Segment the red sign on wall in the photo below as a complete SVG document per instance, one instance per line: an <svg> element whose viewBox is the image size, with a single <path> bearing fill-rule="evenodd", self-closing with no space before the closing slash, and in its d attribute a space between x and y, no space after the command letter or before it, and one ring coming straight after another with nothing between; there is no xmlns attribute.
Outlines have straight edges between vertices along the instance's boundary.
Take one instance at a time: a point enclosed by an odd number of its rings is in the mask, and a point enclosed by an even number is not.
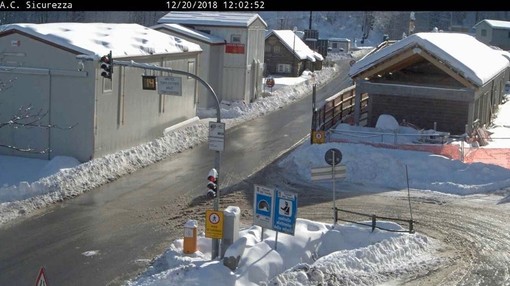
<svg viewBox="0 0 510 286"><path fill-rule="evenodd" d="M244 54L245 52L245 46L244 44L234 43L227 43L225 47L225 53L238 54Z"/></svg>

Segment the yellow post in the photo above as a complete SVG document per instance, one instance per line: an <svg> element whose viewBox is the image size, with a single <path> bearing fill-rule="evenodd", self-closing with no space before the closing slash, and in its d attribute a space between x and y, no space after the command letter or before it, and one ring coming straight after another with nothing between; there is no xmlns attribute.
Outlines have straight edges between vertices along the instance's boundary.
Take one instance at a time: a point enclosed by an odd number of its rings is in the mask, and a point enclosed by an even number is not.
<svg viewBox="0 0 510 286"><path fill-rule="evenodd" d="M188 220L184 226L184 241L183 250L184 254L191 254L196 252L197 250L197 221L195 220Z"/></svg>

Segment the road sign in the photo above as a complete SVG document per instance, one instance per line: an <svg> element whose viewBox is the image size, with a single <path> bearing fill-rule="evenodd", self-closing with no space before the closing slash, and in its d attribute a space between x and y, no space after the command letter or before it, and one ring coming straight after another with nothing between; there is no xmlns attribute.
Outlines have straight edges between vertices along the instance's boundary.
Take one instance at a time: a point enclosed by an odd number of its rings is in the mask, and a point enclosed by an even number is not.
<svg viewBox="0 0 510 286"><path fill-rule="evenodd" d="M312 168L311 171L311 177L312 181L325 180L332 180L334 175L335 180L336 179L342 179L346 177L346 166L341 164L333 167L324 167Z"/></svg>
<svg viewBox="0 0 510 286"><path fill-rule="evenodd" d="M208 139L209 143L209 149L211 150L220 151L224 151L225 126L225 123L217 122L209 122L209 135Z"/></svg>
<svg viewBox="0 0 510 286"><path fill-rule="evenodd" d="M148 76L142 75L142 89L145 90L156 90L156 76Z"/></svg>
<svg viewBox="0 0 510 286"><path fill-rule="evenodd" d="M270 77L266 79L266 86L271 88L274 87L275 83L275 82L274 78Z"/></svg>
<svg viewBox="0 0 510 286"><path fill-rule="evenodd" d="M294 193L281 191L277 190L275 196L275 204L274 217L273 230L289 234L294 236L297 211L297 194Z"/></svg>
<svg viewBox="0 0 510 286"><path fill-rule="evenodd" d="M254 188L254 224L260 226L264 228L272 229L273 219L273 215L274 189L258 185L255 185Z"/></svg>
<svg viewBox="0 0 510 286"><path fill-rule="evenodd" d="M312 130L312 140L314 144L321 144L325 143L325 131L321 130L315 131L317 130Z"/></svg>
<svg viewBox="0 0 510 286"><path fill-rule="evenodd" d="M45 271L44 267L41 267L41 268L38 275L35 286L48 286L48 284L45 275Z"/></svg>
<svg viewBox="0 0 510 286"><path fill-rule="evenodd" d="M223 211L207 210L206 211L205 236L210 238L219 239L223 238L223 227L224 215Z"/></svg>
<svg viewBox="0 0 510 286"><path fill-rule="evenodd" d="M289 192L285 192L258 185L255 185L254 198L254 224L262 227L289 234L294 235L295 224L297 213L297 194Z"/></svg>
<svg viewBox="0 0 510 286"><path fill-rule="evenodd" d="M158 76L157 79L157 84L156 84L158 91L158 93L179 96L183 95L182 94L182 78L180 77L166 76Z"/></svg>
<svg viewBox="0 0 510 286"><path fill-rule="evenodd" d="M336 165L341 162L342 158L342 154L339 149L334 148L330 148L325 154L325 161L330 165Z"/></svg>

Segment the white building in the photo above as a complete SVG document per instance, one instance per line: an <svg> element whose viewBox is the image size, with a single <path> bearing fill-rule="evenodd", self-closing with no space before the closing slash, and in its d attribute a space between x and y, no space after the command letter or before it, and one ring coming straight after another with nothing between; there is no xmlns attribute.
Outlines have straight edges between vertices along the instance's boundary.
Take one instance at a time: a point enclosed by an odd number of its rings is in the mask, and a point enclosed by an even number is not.
<svg viewBox="0 0 510 286"><path fill-rule="evenodd" d="M210 84L214 91L219 96L222 81L219 67L223 67L224 56L224 52L226 44L224 39L219 37L201 32L197 30L191 29L178 24L159 24L152 27L155 30L182 38L200 45L203 51L199 56L198 65L198 76ZM202 85L198 85L198 107L203 108L210 108L215 106L215 100L210 91Z"/></svg>
<svg viewBox="0 0 510 286"><path fill-rule="evenodd" d="M346 53L350 52L351 44L351 40L346 38L329 38L328 41L328 45L331 50L331 52L336 52L334 53L341 52L346 52Z"/></svg>
<svg viewBox="0 0 510 286"><path fill-rule="evenodd" d="M222 39L224 43L221 51L216 54L216 47L211 47L217 44L216 40L209 42L199 39L197 35L188 35L190 41L203 45L209 45L211 52L208 59L205 54L200 60L200 74L205 76L204 80L208 82L215 90L220 100L252 102L263 92L262 86L264 55L264 34L267 24L258 14L250 13L218 12L170 12L159 20L158 24L179 24L188 28ZM157 29L162 29L171 34L182 35L182 31L178 31L160 26L156 26ZM207 101L206 106L211 107L212 102Z"/></svg>
<svg viewBox="0 0 510 286"><path fill-rule="evenodd" d="M0 144L52 151L45 154L31 154L0 147L1 154L35 157L49 159L59 155L72 156L83 162L102 155L143 143L162 136L164 129L196 117L197 81L181 75L182 92L180 96L161 94L156 90L142 90L142 75L169 75L131 67L114 66L114 72L111 80L101 76L99 58L111 51L114 60L131 61L153 64L196 73L197 61L201 50L198 45L136 24L74 23L49 23L45 24L16 24L1 26L0 37L0 83L12 83L9 88L1 91L0 122L7 122L21 106L31 105L48 113L39 122L44 125L75 126L71 129L47 128L0 128Z"/></svg>

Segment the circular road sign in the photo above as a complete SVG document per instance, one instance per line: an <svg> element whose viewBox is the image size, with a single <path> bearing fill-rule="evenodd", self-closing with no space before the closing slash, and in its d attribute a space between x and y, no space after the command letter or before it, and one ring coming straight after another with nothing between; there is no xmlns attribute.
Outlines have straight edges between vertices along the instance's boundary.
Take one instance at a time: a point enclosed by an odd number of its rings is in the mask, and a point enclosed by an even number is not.
<svg viewBox="0 0 510 286"><path fill-rule="evenodd" d="M335 165L336 165L341 162L342 158L342 154L339 149L334 148L330 149L325 153L325 162L332 166ZM334 161L333 159L334 156Z"/></svg>

